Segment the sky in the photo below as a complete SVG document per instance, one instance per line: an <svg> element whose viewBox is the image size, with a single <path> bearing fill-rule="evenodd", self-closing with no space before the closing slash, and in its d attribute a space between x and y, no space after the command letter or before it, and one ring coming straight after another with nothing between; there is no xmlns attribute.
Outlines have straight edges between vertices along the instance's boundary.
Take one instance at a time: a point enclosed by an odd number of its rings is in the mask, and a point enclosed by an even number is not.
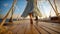
<svg viewBox="0 0 60 34"><path fill-rule="evenodd" d="M47 17L51 14L49 14L51 10L52 12L52 14L55 15L54 11L53 10L48 2L44 1L41 2L41 1L36 2L38 3L37 6L39 10L40 10L43 15L43 16L47 16ZM14 0L0 0L0 18L2 14L3 15L6 15L7 11L8 12L12 5L13 1ZM26 0L17 0L17 2L15 6L16 7L14 12L14 16L17 15L17 16L22 14L25 8L26 8L27 2ZM56 5L60 6L60 4L59 4ZM58 3L59 3L59 0L58 1ZM59 8L59 7L58 6L58 8ZM59 9L59 11L60 11L60 10Z"/></svg>
<svg viewBox="0 0 60 34"><path fill-rule="evenodd" d="M10 1L6 0L0 0L0 14L3 13L1 14L6 14L6 12L8 12L12 5L13 0L8 0ZM16 9L15 7L16 11L15 9L15 14L22 13L23 9L24 10L26 3L26 1L24 0L17 0L16 7L15 5Z"/></svg>
<svg viewBox="0 0 60 34"><path fill-rule="evenodd" d="M0 14L5 15L6 15L7 11L8 12L12 5L13 1L14 0L0 0ZM25 1L27 0L17 0L17 2L15 6L16 7L14 13L15 15L20 14L22 14L25 8L27 2Z"/></svg>

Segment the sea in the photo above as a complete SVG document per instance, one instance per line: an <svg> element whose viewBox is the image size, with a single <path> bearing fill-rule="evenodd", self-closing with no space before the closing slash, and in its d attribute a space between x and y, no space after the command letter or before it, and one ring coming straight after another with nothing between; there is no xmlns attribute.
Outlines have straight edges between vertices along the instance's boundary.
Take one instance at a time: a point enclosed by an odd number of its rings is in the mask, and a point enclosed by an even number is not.
<svg viewBox="0 0 60 34"><path fill-rule="evenodd" d="M9 18L8 20L7 18L5 22L9 22ZM1 23L3 19L0 19L0 23ZM13 21L16 21L18 19L13 19Z"/></svg>

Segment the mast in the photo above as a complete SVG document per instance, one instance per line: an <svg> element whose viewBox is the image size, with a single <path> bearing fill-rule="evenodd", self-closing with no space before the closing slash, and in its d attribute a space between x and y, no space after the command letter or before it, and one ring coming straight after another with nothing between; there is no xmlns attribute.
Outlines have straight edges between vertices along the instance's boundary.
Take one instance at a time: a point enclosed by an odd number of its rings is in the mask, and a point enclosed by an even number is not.
<svg viewBox="0 0 60 34"><path fill-rule="evenodd" d="M8 16L12 9L12 12L15 4L16 4L16 0L14 0L14 1L11 8L10 9L6 15L3 19L1 23L1 25L2 27L5 22ZM12 13L13 15L13 12Z"/></svg>

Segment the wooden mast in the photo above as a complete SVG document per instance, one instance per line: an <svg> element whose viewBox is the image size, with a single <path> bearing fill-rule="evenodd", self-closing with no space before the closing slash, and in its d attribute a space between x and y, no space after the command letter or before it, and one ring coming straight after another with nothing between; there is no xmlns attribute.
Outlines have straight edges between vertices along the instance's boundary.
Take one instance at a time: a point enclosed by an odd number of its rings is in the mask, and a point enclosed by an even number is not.
<svg viewBox="0 0 60 34"><path fill-rule="evenodd" d="M1 23L1 25L2 27L5 22L9 14L13 8L16 3L16 0L14 0L14 1L11 8L10 9L6 15L3 19ZM13 13L12 12L12 14L13 14Z"/></svg>

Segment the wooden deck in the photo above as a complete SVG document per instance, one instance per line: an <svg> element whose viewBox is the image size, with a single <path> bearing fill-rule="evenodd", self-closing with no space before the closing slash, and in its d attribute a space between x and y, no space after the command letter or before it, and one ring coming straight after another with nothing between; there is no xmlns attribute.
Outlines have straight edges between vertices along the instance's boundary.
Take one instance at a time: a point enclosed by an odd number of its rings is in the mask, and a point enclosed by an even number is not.
<svg viewBox="0 0 60 34"><path fill-rule="evenodd" d="M14 21L14 24L8 27L13 33L14 34L60 34L60 24L53 23L43 22L35 22L35 20L33 24L34 25L30 24L29 20L24 20L20 21Z"/></svg>

